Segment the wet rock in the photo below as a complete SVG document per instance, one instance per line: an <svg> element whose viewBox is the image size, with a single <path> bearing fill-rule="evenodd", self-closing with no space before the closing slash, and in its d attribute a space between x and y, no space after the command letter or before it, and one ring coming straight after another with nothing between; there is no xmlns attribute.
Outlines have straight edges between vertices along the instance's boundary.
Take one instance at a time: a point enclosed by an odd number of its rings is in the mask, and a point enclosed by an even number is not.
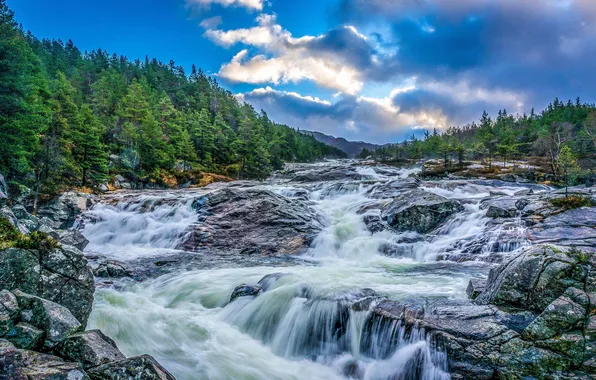
<svg viewBox="0 0 596 380"><path fill-rule="evenodd" d="M485 290L486 286L486 282L485 280L477 279L471 279L469 282L468 287L467 285L466 293L470 299L476 299L480 293L481 293Z"/></svg>
<svg viewBox="0 0 596 380"><path fill-rule="evenodd" d="M258 295L262 292L263 288L259 285L249 285L243 284L238 286L233 290L233 291L230 298L230 302L233 302L236 298L249 296L253 297Z"/></svg>
<svg viewBox="0 0 596 380"><path fill-rule="evenodd" d="M21 231L25 231L28 233L38 230L40 226L39 218L35 216L30 214L23 205L17 204L18 205L13 205L11 209L18 222L19 228Z"/></svg>
<svg viewBox="0 0 596 380"><path fill-rule="evenodd" d="M39 250L9 249L0 251L0 289L19 289L24 292L44 298L50 301L55 302L69 309L78 320L85 324L91 311L93 300L94 286L93 275L82 253L74 247L62 246L64 247L51 250Z"/></svg>
<svg viewBox="0 0 596 380"><path fill-rule="evenodd" d="M525 250L509 262L497 268L491 269L487 282L486 290L480 294L476 300L480 304L491 304L516 307L529 310L542 311L553 301L563 294L567 288L572 287L582 288L588 275L586 265L578 264L561 250L555 247L546 245L538 245Z"/></svg>
<svg viewBox="0 0 596 380"><path fill-rule="evenodd" d="M315 234L321 230L322 222L316 212L308 206L301 202L297 202L264 189L251 189L223 188L198 199L194 203L194 207L199 211L201 222L196 225L183 246L184 249L195 251L201 249L217 250L223 254L237 253L249 247L257 254L266 255L300 254L306 250Z"/></svg>
<svg viewBox="0 0 596 380"><path fill-rule="evenodd" d="M520 200L513 198L502 198L498 199L493 199L481 202L481 209L487 209L487 217L494 218L512 218L517 216L518 211L518 207L517 202Z"/></svg>
<svg viewBox="0 0 596 380"><path fill-rule="evenodd" d="M531 189L523 189L518 191L517 191L513 194L516 196L524 196L533 195L534 193L535 192Z"/></svg>
<svg viewBox="0 0 596 380"><path fill-rule="evenodd" d="M40 330L29 324L21 322L16 325L3 337L13 343L17 348L24 349L33 350L40 346L43 341L44 331Z"/></svg>
<svg viewBox="0 0 596 380"><path fill-rule="evenodd" d="M561 296L551 303L523 332L524 338L530 340L543 340L551 338L573 329L581 327L585 319L586 313L586 308L573 301L568 296Z"/></svg>
<svg viewBox="0 0 596 380"><path fill-rule="evenodd" d="M8 199L8 192L6 183L4 178L1 173L0 176L0 206L4 206L6 203Z"/></svg>
<svg viewBox="0 0 596 380"><path fill-rule="evenodd" d="M81 330L83 327L77 319L71 314L69 310L60 305L41 298L24 293L18 290L13 292L17 299L21 309L20 316L21 320L45 332L43 346L47 349L51 349L71 335Z"/></svg>
<svg viewBox="0 0 596 380"><path fill-rule="evenodd" d="M89 242L80 231L76 230L69 230L60 234L58 239L61 244L75 247L82 252L89 243Z"/></svg>
<svg viewBox="0 0 596 380"><path fill-rule="evenodd" d="M367 227L370 232L374 234L375 233L381 232L385 230L386 226L379 215L366 215L364 216L363 217L363 221Z"/></svg>
<svg viewBox="0 0 596 380"><path fill-rule="evenodd" d="M278 280L285 277L290 276L290 274L286 273L273 273L265 276L258 282L258 286L260 286L263 292L265 292L271 289Z"/></svg>
<svg viewBox="0 0 596 380"><path fill-rule="evenodd" d="M79 363L66 362L58 357L50 355L38 353L33 351L21 350L21 361L17 363L25 374L29 380L43 380L47 379L58 380L88 380L89 376L84 371Z"/></svg>
<svg viewBox="0 0 596 380"><path fill-rule="evenodd" d="M7 290L2 290L0 293L0 336L2 336L9 332L14 326L14 321L17 317L19 312L19 308L16 296Z"/></svg>
<svg viewBox="0 0 596 380"><path fill-rule="evenodd" d="M91 330L72 335L62 342L54 351L59 356L67 360L82 363L84 370L113 362L127 359L118 349L115 343L111 339L106 336L99 330Z"/></svg>
<svg viewBox="0 0 596 380"><path fill-rule="evenodd" d="M535 224L529 231L529 237L535 244L546 243L550 243L568 246L575 245L586 249L591 250L596 242L596 207L571 210L548 216L543 219L541 223Z"/></svg>
<svg viewBox="0 0 596 380"><path fill-rule="evenodd" d="M96 196L88 194L75 192L66 192L61 195L39 209L37 215L41 218L48 218L52 223L51 227L54 229L67 229L72 227L77 217L83 212L89 209L96 201Z"/></svg>
<svg viewBox="0 0 596 380"><path fill-rule="evenodd" d="M452 200L421 190L415 190L403 194L395 198L387 207L382 210L381 217L385 221L394 229L398 231L415 231L421 233L426 233L436 228L444 222L454 213L464 210L459 202Z"/></svg>
<svg viewBox="0 0 596 380"><path fill-rule="evenodd" d="M148 355L142 355L102 365L88 370L87 372L92 380L112 380L131 379L154 380L175 380L175 378L153 358Z"/></svg>
<svg viewBox="0 0 596 380"><path fill-rule="evenodd" d="M112 260L107 261L103 262L94 270L94 274L98 277L105 278L115 278L130 277L131 273L126 264L118 261ZM155 265L160 265L159 262Z"/></svg>
<svg viewBox="0 0 596 380"><path fill-rule="evenodd" d="M89 380L89 378L82 368L79 363L67 363L57 357L26 350L20 350L6 340L0 339L0 379L13 380L44 380L48 379L57 380Z"/></svg>

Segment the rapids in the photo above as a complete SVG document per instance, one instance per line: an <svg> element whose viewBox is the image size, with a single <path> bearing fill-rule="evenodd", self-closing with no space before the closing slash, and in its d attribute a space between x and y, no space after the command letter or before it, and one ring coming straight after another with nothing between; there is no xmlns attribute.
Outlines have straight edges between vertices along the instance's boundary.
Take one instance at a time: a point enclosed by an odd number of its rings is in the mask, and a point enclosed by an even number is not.
<svg viewBox="0 0 596 380"><path fill-rule="evenodd" d="M491 265L478 258L507 253L527 244L522 225L492 226L479 202L495 190L512 195L519 187L502 184L464 182L454 186L451 181L427 182L420 185L427 191L461 201L465 208L428 237L411 232L398 233L387 230L371 233L365 221L368 216L377 216L384 201L378 194L390 182L405 181L416 169L363 166L353 162L298 165L294 170L314 173L330 165L349 168L359 179L304 182L292 182L287 176L278 175L266 182L245 185L269 190L293 202L304 202L314 209L322 222L322 227L302 256L272 265L258 258L248 262L231 255L206 268L173 267L167 274L134 282L129 279L99 282L89 328L99 328L112 338L126 355L150 353L179 379L343 379L352 378L372 380L409 379L449 379L445 350L422 330L406 331L399 323L376 325L366 322L369 311L380 298L425 303L468 299L465 292L469 279L485 277ZM193 226L202 223L197 211L196 199L229 185L218 185L204 189L124 194L107 199L86 214L83 232L90 242L85 253L92 259L114 259L132 263L144 258L159 257L209 257L209 251L187 252L180 249ZM229 303L232 290L239 284L257 284L264 276L281 272L263 286L265 291L256 297L240 297ZM473 245L482 246L475 259L460 263L439 259L466 254Z"/></svg>

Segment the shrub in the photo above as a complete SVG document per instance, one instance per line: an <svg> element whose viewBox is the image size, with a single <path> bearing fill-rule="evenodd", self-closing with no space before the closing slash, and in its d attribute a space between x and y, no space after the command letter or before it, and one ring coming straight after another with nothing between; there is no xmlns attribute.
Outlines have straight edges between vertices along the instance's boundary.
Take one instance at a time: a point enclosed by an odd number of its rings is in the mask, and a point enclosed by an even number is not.
<svg viewBox="0 0 596 380"><path fill-rule="evenodd" d="M9 221L6 217L0 217L0 249L14 248L42 250L51 250L60 247L60 245L58 241L47 234L42 232L36 231L28 235L24 235L17 230Z"/></svg>
<svg viewBox="0 0 596 380"><path fill-rule="evenodd" d="M570 209L574 209L583 207L587 207L596 206L596 204L591 198L579 196L570 196L566 198L565 197L552 199L551 198L550 202L553 206L563 208L568 210Z"/></svg>
<svg viewBox="0 0 596 380"><path fill-rule="evenodd" d="M591 256L591 252L585 252L578 249L574 246L573 246L567 251L567 255L572 258L578 263L582 264L590 262L589 261Z"/></svg>

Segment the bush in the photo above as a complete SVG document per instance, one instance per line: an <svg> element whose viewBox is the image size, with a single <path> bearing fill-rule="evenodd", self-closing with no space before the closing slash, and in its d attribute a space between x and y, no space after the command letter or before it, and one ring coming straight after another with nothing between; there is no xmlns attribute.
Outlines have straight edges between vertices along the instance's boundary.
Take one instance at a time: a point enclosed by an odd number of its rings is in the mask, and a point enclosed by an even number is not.
<svg viewBox="0 0 596 380"><path fill-rule="evenodd" d="M17 230L9 221L6 217L0 217L0 249L14 248L42 250L50 250L61 247L58 241L47 234L42 232L36 231L28 235L24 235Z"/></svg>
<svg viewBox="0 0 596 380"><path fill-rule="evenodd" d="M573 246L567 251L567 255L572 258L578 263L583 264L587 263L590 261L591 253L582 251L578 249L574 246Z"/></svg>
<svg viewBox="0 0 596 380"><path fill-rule="evenodd" d="M20 232L14 227L6 217L0 217L0 249L4 249L12 247L17 239L21 236Z"/></svg>
<svg viewBox="0 0 596 380"><path fill-rule="evenodd" d="M596 204L591 198L579 196L570 196L566 197L551 199L550 202L553 206L569 210L571 209L575 209L583 207L589 207L596 206Z"/></svg>

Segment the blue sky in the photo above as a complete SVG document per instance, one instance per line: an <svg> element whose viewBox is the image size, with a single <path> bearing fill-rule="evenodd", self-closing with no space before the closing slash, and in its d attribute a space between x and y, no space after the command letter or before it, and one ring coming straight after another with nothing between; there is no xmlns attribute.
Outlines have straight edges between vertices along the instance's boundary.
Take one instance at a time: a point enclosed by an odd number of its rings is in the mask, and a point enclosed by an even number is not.
<svg viewBox="0 0 596 380"><path fill-rule="evenodd" d="M510 113L529 112L532 107L540 109L557 96L564 99L580 96L584 101L595 102L596 65L596 0L538 0L530 2L515 0L162 0L54 0L7 0L19 21L40 38L72 39L81 50L101 48L132 58L155 57L165 62L173 60L189 69L193 63L217 77L221 84L258 109L263 107L274 120L304 129L316 130L350 139L377 142L399 141L424 129L442 129L475 121L485 109L492 114L505 107Z"/></svg>

